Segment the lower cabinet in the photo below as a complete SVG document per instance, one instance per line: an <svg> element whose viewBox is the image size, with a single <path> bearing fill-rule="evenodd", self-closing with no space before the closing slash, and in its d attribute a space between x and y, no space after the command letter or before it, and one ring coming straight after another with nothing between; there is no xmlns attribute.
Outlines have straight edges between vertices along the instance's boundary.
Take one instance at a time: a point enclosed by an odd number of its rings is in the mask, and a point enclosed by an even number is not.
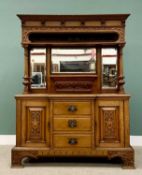
<svg viewBox="0 0 142 175"><path fill-rule="evenodd" d="M134 152L129 143L129 112L128 103L129 97L125 95L116 95L110 98L110 95L106 96L84 96L76 96L69 98L67 95L62 97L57 95L53 96L45 95L40 96L34 95L22 95L16 97L17 110L16 119L17 122L16 127L16 145L12 151L12 166L21 166L21 160L25 157L31 157L35 158L44 156L49 157L74 156L89 157L106 157L110 158L116 157L120 157L126 167L134 167Z"/></svg>

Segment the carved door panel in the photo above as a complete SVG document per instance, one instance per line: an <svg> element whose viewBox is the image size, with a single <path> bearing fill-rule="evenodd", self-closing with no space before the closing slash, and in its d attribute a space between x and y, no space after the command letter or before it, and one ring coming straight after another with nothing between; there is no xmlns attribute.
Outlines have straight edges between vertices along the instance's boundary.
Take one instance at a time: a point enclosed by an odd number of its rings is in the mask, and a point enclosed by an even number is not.
<svg viewBox="0 0 142 175"><path fill-rule="evenodd" d="M124 132L123 113L123 101L103 101L103 100L97 102L97 107L96 112L97 110L96 123L96 146L101 147L123 147L124 145Z"/></svg>
<svg viewBox="0 0 142 175"><path fill-rule="evenodd" d="M35 101L37 100L31 101L27 100L29 101L24 100L22 104L22 129L21 127L22 133L22 145L25 146L32 146L36 147L44 146L48 147L49 145L49 130L48 126L49 120L49 114L48 116L49 111L48 102L44 101Z"/></svg>

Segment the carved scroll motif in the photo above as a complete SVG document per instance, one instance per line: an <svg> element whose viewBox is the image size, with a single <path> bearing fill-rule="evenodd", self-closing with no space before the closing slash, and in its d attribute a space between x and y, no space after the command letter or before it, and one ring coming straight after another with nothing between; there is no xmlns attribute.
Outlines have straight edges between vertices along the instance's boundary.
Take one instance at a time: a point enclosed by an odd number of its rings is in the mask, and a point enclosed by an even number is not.
<svg viewBox="0 0 142 175"><path fill-rule="evenodd" d="M108 158L111 159L115 157L120 157L123 163L123 168L135 168L134 161L134 153L133 148L132 150L124 151L108 151Z"/></svg>
<svg viewBox="0 0 142 175"><path fill-rule="evenodd" d="M93 82L91 81L56 81L55 84L55 90L58 91L69 91L67 92L75 91L79 92L80 91L86 91L84 92L88 91L86 92L92 91Z"/></svg>

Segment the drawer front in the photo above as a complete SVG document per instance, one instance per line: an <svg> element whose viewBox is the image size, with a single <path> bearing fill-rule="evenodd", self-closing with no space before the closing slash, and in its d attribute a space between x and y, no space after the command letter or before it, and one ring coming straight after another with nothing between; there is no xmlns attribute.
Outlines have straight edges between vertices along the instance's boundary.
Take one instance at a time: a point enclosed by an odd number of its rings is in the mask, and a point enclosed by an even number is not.
<svg viewBox="0 0 142 175"><path fill-rule="evenodd" d="M63 134L65 135L61 134L63 135L56 134L56 136L55 134L53 139L54 143L54 147L59 148L75 148L73 147L77 148L75 147L80 148L87 148L91 147L91 135L87 134L81 135L73 134L75 135L71 134Z"/></svg>
<svg viewBox="0 0 142 175"><path fill-rule="evenodd" d="M85 118L54 118L54 131L90 131L91 129L91 119L88 115L88 118L83 117Z"/></svg>
<svg viewBox="0 0 142 175"><path fill-rule="evenodd" d="M64 101L60 102L62 101L58 102L57 101L53 103L53 113L59 115L59 114L64 115L68 114L69 115L78 114L82 114L87 115L91 114L91 102L89 101L81 102L83 101L74 102L76 101Z"/></svg>

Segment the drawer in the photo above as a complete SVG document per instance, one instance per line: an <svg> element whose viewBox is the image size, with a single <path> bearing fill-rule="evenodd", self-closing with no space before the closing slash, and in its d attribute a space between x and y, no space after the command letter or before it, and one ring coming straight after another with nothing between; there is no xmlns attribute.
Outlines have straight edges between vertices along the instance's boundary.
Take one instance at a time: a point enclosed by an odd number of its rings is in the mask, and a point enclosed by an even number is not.
<svg viewBox="0 0 142 175"><path fill-rule="evenodd" d="M64 115L69 114L67 115L78 114L82 114L86 115L91 114L91 102L89 101L83 101L85 102L79 101L64 101L60 102L62 101L59 102L57 101L53 103L53 113L56 114L60 114Z"/></svg>
<svg viewBox="0 0 142 175"><path fill-rule="evenodd" d="M52 119L54 120L54 131L78 131L76 130L81 131L90 131L91 129L91 118L89 115L86 119L85 117L83 118L56 118Z"/></svg>
<svg viewBox="0 0 142 175"><path fill-rule="evenodd" d="M74 134L75 135L71 134L65 134L59 135L61 134L58 134L54 135L53 141L54 143L54 147L59 148L71 148L75 147L80 148L87 148L91 147L91 135L87 134L80 135Z"/></svg>

